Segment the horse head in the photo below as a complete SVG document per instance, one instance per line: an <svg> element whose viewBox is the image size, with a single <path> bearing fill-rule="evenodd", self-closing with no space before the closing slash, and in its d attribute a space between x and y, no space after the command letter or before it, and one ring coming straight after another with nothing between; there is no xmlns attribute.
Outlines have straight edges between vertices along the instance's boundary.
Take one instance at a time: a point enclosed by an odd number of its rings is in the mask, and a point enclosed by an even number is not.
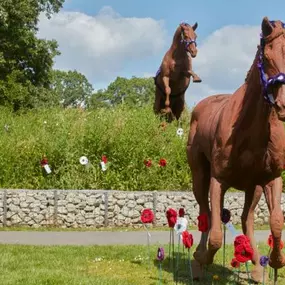
<svg viewBox="0 0 285 285"><path fill-rule="evenodd" d="M265 17L262 22L261 26L262 30L260 45L259 50L259 58L258 65L260 73L260 76L263 87L264 97L270 105L274 107L277 113L279 120L285 121L285 28L285 24L280 21L269 21L267 17Z"/></svg>
<svg viewBox="0 0 285 285"><path fill-rule="evenodd" d="M198 26L198 24L197 22L192 26L186 23L182 23L180 24L181 34L181 43L183 43L185 44L185 48L188 54L189 52L191 56L191 57L195 58L197 54L197 48L196 40L197 36L195 32Z"/></svg>

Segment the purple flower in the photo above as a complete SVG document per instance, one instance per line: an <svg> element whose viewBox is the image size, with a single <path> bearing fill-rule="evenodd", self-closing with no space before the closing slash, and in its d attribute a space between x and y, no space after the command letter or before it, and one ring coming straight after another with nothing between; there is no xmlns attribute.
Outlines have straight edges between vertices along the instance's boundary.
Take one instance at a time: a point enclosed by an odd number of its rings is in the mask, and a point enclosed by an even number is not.
<svg viewBox="0 0 285 285"><path fill-rule="evenodd" d="M227 209L223 208L222 212L222 216L221 219L224 224L228 223L230 221L231 215L230 211Z"/></svg>
<svg viewBox="0 0 285 285"><path fill-rule="evenodd" d="M164 260L164 249L161 247L159 247L157 253L157 260L162 261Z"/></svg>
<svg viewBox="0 0 285 285"><path fill-rule="evenodd" d="M261 256L260 259L260 265L263 267L267 266L267 265L269 261L269 257L267 256Z"/></svg>

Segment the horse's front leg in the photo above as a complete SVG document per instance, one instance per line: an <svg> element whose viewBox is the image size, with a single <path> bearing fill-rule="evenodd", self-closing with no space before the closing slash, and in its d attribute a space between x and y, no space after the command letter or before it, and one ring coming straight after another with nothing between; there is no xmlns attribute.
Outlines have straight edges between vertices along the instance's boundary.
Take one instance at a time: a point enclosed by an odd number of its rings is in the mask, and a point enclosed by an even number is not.
<svg viewBox="0 0 285 285"><path fill-rule="evenodd" d="M165 76L163 76L162 79L164 87L166 97L165 104L165 108L166 110L170 109L170 99L171 89L169 85L169 77Z"/></svg>
<svg viewBox="0 0 285 285"><path fill-rule="evenodd" d="M217 251L221 248L222 244L222 239L223 237L221 225L221 203L222 195L224 188L221 183L219 183L216 179L212 177L210 181L210 194L211 216L211 225L209 237L208 247L207 251L203 252L196 252L194 256L197 261L201 264L212 264L215 255Z"/></svg>
<svg viewBox="0 0 285 285"><path fill-rule="evenodd" d="M253 280L257 282L262 282L262 271L263 269L260 264L260 257L254 236L254 211L262 195L263 189L261 186L256 186L255 188L247 189L245 192L245 201L242 216L241 215L243 233L247 236L249 237L251 246L253 248L254 252L252 262L254 266L251 273Z"/></svg>
<svg viewBox="0 0 285 285"><path fill-rule="evenodd" d="M283 267L285 264L285 257L280 248L280 243L282 235L282 230L284 221L283 213L281 207L282 182L282 178L278 177L267 185L265 186L264 191L269 211L270 215L270 226L273 239L273 249L270 256L269 265L273 268L277 269Z"/></svg>
<svg viewBox="0 0 285 285"><path fill-rule="evenodd" d="M193 77L193 82L198 83L202 82L201 78L191 69L192 70L188 70L188 74Z"/></svg>

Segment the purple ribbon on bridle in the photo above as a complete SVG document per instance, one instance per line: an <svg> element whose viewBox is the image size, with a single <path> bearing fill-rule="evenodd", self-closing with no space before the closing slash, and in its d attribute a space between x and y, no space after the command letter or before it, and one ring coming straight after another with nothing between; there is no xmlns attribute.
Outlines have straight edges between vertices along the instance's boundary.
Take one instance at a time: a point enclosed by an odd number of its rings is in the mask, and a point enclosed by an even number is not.
<svg viewBox="0 0 285 285"><path fill-rule="evenodd" d="M180 42L185 44L185 49L187 49L190 44L194 43L197 48L197 43L194 39L190 39L188 40L184 39L184 36L182 32L181 34L181 38L182 38ZM187 23L183 22L180 24L183 24L187 26L191 26Z"/></svg>
<svg viewBox="0 0 285 285"><path fill-rule="evenodd" d="M261 48L260 50L259 57L257 65L260 73L260 78L263 88L263 96L267 103L269 103L271 106L275 104L274 96L270 93L268 93L268 88L276 84L285 84L285 74L283 73L279 73L275 75L270 77L267 80L266 74L264 70L264 63L263 61L265 44L265 40L262 33L261 32L260 39L260 44ZM275 21L270 21L270 22L274 27L275 25ZM283 28L285 28L285 24L283 23L282 22Z"/></svg>

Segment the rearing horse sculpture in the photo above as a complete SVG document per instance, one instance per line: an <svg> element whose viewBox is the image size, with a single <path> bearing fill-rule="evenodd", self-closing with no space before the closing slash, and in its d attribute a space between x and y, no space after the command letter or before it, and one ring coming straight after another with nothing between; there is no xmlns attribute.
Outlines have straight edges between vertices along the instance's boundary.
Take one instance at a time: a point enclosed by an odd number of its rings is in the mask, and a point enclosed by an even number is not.
<svg viewBox="0 0 285 285"><path fill-rule="evenodd" d="M280 248L280 243L284 221L281 205L282 183L281 172L285 162L285 134L283 122L285 118L285 25L280 21L269 21L267 17L262 20L262 31L260 43L253 64L248 73L244 84L231 95L215 95L202 100L194 109L191 120L191 128L189 134L187 146L187 155L193 178L193 191L200 208L200 214L207 213L210 218L210 227L209 232L204 233L194 255L194 257L199 264L211 264L216 253L222 244L221 213L223 206L224 194L230 186L245 192L245 202L241 219L244 234L248 236L254 251L252 277L255 281L261 281L262 275L262 269L259 263L259 255L254 237L254 210L263 192L269 209L270 217L270 226L274 243L269 262L270 266L276 269L285 266L285 257ZM209 207L208 196L210 191L210 198L211 212ZM209 235L208 248L206 243Z"/></svg>
<svg viewBox="0 0 285 285"><path fill-rule="evenodd" d="M163 59L160 67L154 79L156 87L155 95L154 110L155 114L166 114L169 122L173 120L174 115L178 121L184 108L185 98L185 93L189 85L191 76L193 76L193 82L201 82L201 79L192 71L192 61L191 57L195 58L197 54L196 41L197 36L195 32L198 26L197 22L192 26L186 23L182 23L176 30L171 47L166 53Z"/></svg>

